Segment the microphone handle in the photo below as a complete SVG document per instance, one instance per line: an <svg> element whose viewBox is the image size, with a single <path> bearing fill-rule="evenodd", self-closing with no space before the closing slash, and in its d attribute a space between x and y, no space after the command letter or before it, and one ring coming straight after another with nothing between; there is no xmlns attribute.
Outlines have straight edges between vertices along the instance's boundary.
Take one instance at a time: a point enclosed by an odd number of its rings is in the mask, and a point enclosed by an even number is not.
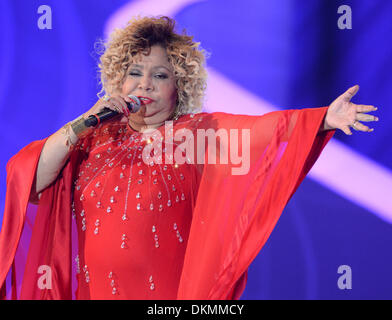
<svg viewBox="0 0 392 320"><path fill-rule="evenodd" d="M119 113L110 109L106 107L104 107L101 112L100 112L95 115L91 115L84 121L84 125L87 127L93 127L104 121L112 118L118 115L119 115ZM137 100L138 104L134 104L127 102L126 102L128 109L132 113L137 112L140 108L140 100ZM137 99L139 98L135 97L133 97Z"/></svg>
<svg viewBox="0 0 392 320"><path fill-rule="evenodd" d="M110 119L119 114L117 111L114 111L106 107L104 108L103 108L101 112L100 112L95 115L90 115L84 122L85 126L88 127L95 127L99 123L104 121Z"/></svg>

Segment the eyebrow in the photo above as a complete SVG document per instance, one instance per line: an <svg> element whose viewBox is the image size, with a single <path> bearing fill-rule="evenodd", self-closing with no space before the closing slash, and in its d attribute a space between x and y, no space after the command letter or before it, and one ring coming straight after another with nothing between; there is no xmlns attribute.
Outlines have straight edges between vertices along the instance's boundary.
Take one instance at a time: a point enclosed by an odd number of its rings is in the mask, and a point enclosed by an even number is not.
<svg viewBox="0 0 392 320"><path fill-rule="evenodd" d="M168 70L168 71L172 71L169 68L163 65L157 65L159 66L154 66L153 69L164 68ZM145 67L143 65L135 64L131 64L131 67L134 67L142 69Z"/></svg>

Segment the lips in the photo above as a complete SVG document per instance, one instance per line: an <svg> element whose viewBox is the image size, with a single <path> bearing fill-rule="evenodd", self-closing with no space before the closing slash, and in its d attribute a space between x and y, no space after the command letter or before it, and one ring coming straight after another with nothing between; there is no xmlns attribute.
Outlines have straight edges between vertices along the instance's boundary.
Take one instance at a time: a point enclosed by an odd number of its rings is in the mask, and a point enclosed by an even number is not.
<svg viewBox="0 0 392 320"><path fill-rule="evenodd" d="M147 97L139 96L138 98L140 99L142 104L145 105L149 104L155 101L155 100L152 99Z"/></svg>

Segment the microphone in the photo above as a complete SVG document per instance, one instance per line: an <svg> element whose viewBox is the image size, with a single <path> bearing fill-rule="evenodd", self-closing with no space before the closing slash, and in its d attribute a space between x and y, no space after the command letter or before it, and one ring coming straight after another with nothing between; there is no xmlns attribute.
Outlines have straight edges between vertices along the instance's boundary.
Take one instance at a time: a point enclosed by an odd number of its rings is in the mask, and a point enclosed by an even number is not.
<svg viewBox="0 0 392 320"><path fill-rule="evenodd" d="M93 127L97 125L102 122L112 118L118 115L120 113L112 110L106 107L102 109L102 111L94 115L90 115L84 122L85 127ZM134 102L130 103L127 102L127 105L128 109L131 113L135 113L140 110L141 105L141 101L138 97L131 95L128 97Z"/></svg>

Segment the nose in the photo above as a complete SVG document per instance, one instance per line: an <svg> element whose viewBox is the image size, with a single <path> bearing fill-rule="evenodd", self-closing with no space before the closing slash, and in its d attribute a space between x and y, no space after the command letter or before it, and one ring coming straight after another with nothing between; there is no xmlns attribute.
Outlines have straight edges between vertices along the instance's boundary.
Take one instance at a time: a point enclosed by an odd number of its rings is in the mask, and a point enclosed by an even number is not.
<svg viewBox="0 0 392 320"><path fill-rule="evenodd" d="M153 83L149 75L145 75L141 77L139 84L139 89L141 89L147 91L152 91L153 89Z"/></svg>

